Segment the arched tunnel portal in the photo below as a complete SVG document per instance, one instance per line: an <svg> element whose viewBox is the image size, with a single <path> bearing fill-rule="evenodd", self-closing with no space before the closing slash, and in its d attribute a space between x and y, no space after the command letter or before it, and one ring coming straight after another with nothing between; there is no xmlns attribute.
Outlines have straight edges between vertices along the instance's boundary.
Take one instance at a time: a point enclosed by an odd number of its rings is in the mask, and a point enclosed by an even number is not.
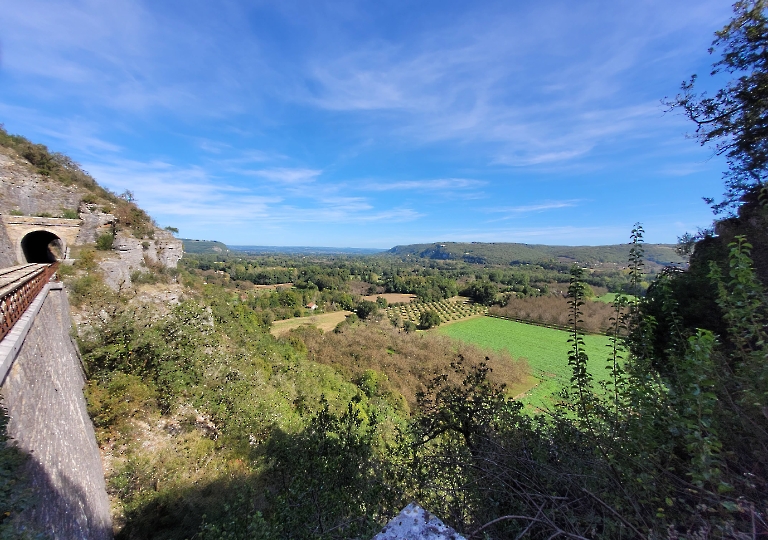
<svg viewBox="0 0 768 540"><path fill-rule="evenodd" d="M58 235L46 230L37 230L29 233L24 236L21 241L22 252L26 263L52 263L64 257L66 247L64 242Z"/></svg>

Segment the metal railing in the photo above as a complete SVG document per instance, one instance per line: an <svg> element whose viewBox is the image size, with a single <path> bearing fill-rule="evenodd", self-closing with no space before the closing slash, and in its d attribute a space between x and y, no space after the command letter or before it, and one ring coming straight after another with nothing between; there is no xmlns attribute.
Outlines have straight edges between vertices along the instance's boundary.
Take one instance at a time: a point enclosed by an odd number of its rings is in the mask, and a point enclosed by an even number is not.
<svg viewBox="0 0 768 540"><path fill-rule="evenodd" d="M22 277L17 281L5 287L0 298L0 340L6 336L21 317L43 288L49 281L56 280L56 272L60 263L56 262L52 264L41 265L40 270Z"/></svg>

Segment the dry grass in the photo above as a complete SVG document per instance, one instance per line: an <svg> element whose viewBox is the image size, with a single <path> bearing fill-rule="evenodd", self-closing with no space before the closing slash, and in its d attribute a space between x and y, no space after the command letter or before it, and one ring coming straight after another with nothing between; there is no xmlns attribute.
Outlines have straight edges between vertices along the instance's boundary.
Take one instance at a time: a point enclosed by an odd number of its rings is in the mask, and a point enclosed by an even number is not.
<svg viewBox="0 0 768 540"><path fill-rule="evenodd" d="M405 304L410 303L416 299L416 295L412 294L390 293L384 293L380 294L363 296L363 299L375 302L378 297L382 297L386 300L388 304L401 303Z"/></svg>
<svg viewBox="0 0 768 540"><path fill-rule="evenodd" d="M472 345L458 342L443 336L426 333L407 333L401 332L384 323L362 325L345 328L342 333L322 333L310 328L296 329L291 335L301 338L308 348L308 359L331 366L353 380L359 379L367 369L386 374L389 387L403 396L412 409L416 403L416 393L424 389L426 383L438 374L447 374L453 382L460 383L450 366L460 353L470 365L485 361L492 368L491 379L494 383L507 384L509 391L516 391L528 381L529 368L525 360L512 358L508 353L481 349Z"/></svg>
<svg viewBox="0 0 768 540"><path fill-rule="evenodd" d="M341 322L345 320L346 316L352 313L348 311L337 311L335 312L277 321L272 324L270 331L274 336L281 336L287 333L291 330L303 326L314 326L325 332L331 331Z"/></svg>
<svg viewBox="0 0 768 540"><path fill-rule="evenodd" d="M494 307L489 310L490 314L560 326L568 326L569 308L567 299L559 296L542 296L538 297L512 298L505 307ZM604 302L588 301L582 306L583 322L582 328L586 331L592 333L603 333L610 329L611 323L610 319L615 313L613 306Z"/></svg>
<svg viewBox="0 0 768 540"><path fill-rule="evenodd" d="M270 290L285 289L289 289L293 287L293 283L285 283L266 285L259 285L257 284L253 286L253 289L258 290Z"/></svg>

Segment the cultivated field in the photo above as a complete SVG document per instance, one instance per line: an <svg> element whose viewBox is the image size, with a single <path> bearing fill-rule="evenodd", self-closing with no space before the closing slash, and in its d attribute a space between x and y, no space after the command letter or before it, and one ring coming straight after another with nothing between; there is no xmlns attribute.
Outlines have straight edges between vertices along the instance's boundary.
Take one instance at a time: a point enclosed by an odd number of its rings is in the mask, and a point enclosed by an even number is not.
<svg viewBox="0 0 768 540"><path fill-rule="evenodd" d="M370 295L363 296L363 299L375 302L378 297L382 297L386 300L388 304L401 303L407 304L412 302L416 300L416 295L412 294L390 293L384 293L380 294Z"/></svg>
<svg viewBox="0 0 768 540"><path fill-rule="evenodd" d="M271 290L284 289L288 289L293 287L293 283L285 283L265 285L259 285L257 284L252 287L256 290Z"/></svg>
<svg viewBox="0 0 768 540"><path fill-rule="evenodd" d="M461 341L496 350L506 350L514 357L527 359L533 375L538 379L538 383L521 398L528 405L541 409L551 408L556 394L562 387L570 384L571 372L567 359L570 348L567 342L568 333L564 331L487 317L479 317L435 329L438 333L452 337ZM601 335L585 335L584 339L587 353L590 359L588 369L596 383L607 378L608 372L605 368L607 363L609 339Z"/></svg>
<svg viewBox="0 0 768 540"><path fill-rule="evenodd" d="M417 323L422 312L431 310L437 312L440 317L442 323L463 319L475 315L483 314L487 313L487 307L477 304L471 303L467 298L459 297L455 297L450 299L432 302L413 302L405 306L389 307L385 310L387 317L392 318L399 316L403 322L410 321Z"/></svg>
<svg viewBox="0 0 768 540"><path fill-rule="evenodd" d="M294 328L302 326L314 326L326 332L331 331L352 312L346 311L337 311L333 312L305 317L301 317L278 321L273 322L270 331L276 337L285 334Z"/></svg>

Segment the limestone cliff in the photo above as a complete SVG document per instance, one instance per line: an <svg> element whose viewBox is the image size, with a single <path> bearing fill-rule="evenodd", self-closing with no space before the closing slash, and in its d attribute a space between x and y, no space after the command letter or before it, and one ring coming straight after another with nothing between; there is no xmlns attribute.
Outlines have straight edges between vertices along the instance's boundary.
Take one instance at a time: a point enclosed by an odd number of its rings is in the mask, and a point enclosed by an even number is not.
<svg viewBox="0 0 768 540"><path fill-rule="evenodd" d="M175 268L177 263L182 258L182 245L180 240L174 238L172 234L167 231L156 229L152 239L138 239L124 231L120 231L116 234L113 244L113 249L120 256L101 261L99 265L104 275L105 282L111 287L118 290L131 283L131 273L139 271L145 271L152 265L159 265L166 268Z"/></svg>
<svg viewBox="0 0 768 540"><path fill-rule="evenodd" d="M67 210L71 212L76 211L84 194L78 186L66 186L50 178L37 173L32 165L9 149L0 147L0 212L5 214L14 211L23 215L34 215L47 214L51 216L60 216Z"/></svg>
<svg viewBox="0 0 768 540"><path fill-rule="evenodd" d="M182 242L166 231L155 227L149 218L133 204L119 198L93 184L66 183L55 177L40 174L34 166L11 149L0 146L0 213L6 218L0 221L0 268L25 262L20 244L32 225L58 236L55 222L58 218L62 227L79 227L75 240L65 239L66 247L93 245L101 234L114 234L114 240L111 256L104 257L99 263L106 283L115 290L130 284L132 273L153 267L175 268L182 255ZM40 225L23 216L40 216ZM77 167L70 162L64 162L63 167ZM145 220L137 226L137 214ZM80 176L86 175L78 170Z"/></svg>

